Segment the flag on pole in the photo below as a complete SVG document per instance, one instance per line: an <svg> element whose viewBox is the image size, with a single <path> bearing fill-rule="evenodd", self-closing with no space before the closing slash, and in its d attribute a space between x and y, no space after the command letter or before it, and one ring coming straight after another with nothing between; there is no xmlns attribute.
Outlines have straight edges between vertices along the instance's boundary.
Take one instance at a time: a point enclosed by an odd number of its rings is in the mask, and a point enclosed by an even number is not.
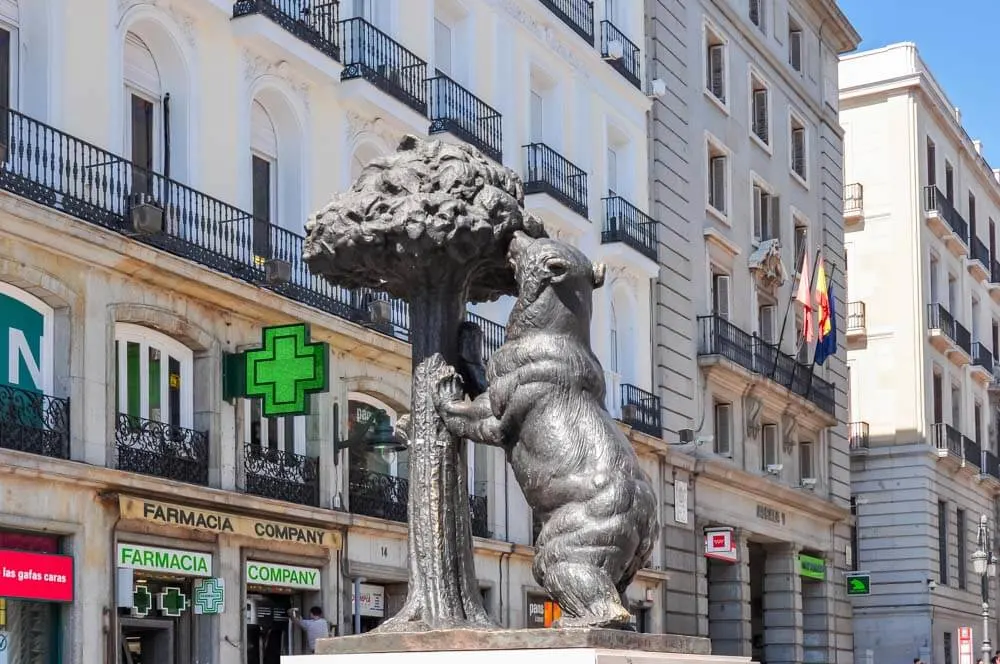
<svg viewBox="0 0 1000 664"><path fill-rule="evenodd" d="M821 258L817 269L816 284L816 303L819 316L818 331L818 340L815 351L814 363L821 366L828 357L835 354L837 345L836 334L834 299L832 292L832 283L828 282L823 262Z"/></svg>
<svg viewBox="0 0 1000 664"><path fill-rule="evenodd" d="M805 343L811 343L815 337L815 331L812 302L809 291L810 287L808 280L810 274L808 260L808 252L803 252L803 262L801 267L799 284L795 300L803 306L803 325L802 330Z"/></svg>

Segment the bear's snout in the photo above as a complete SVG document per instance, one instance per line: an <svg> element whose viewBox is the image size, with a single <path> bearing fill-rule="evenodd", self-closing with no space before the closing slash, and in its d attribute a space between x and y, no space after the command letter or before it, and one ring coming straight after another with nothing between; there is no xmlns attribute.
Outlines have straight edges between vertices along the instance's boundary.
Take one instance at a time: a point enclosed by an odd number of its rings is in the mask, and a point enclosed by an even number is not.
<svg viewBox="0 0 1000 664"><path fill-rule="evenodd" d="M528 235L521 231L515 231L508 247L508 255L511 260L514 260L524 252L531 239Z"/></svg>

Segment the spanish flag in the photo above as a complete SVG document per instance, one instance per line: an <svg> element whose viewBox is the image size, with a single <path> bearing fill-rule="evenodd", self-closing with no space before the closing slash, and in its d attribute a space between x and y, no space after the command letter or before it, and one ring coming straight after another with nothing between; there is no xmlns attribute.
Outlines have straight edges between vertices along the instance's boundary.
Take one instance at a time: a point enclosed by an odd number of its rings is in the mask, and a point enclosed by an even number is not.
<svg viewBox="0 0 1000 664"><path fill-rule="evenodd" d="M837 346L836 333L834 299L832 292L832 283L828 281L825 269L825 262L821 258L817 269L815 299L819 318L818 325L818 340L816 344L814 359L814 364L822 365L828 357L835 354Z"/></svg>

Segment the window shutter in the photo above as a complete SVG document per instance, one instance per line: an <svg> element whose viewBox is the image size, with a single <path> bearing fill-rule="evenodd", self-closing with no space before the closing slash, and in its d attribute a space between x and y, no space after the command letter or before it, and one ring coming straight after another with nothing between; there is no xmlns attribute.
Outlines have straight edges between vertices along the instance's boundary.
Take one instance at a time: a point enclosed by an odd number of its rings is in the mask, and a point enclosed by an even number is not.
<svg viewBox="0 0 1000 664"><path fill-rule="evenodd" d="M800 451L800 480L811 479L815 479L815 473L813 469L813 443L805 442L800 444L799 453Z"/></svg>
<svg viewBox="0 0 1000 664"><path fill-rule="evenodd" d="M708 53L709 59L709 88L713 95L717 97L720 101L725 101L724 77L724 45L718 44L709 47Z"/></svg>
<svg viewBox="0 0 1000 664"><path fill-rule="evenodd" d="M617 154L615 150L611 148L608 148L607 153L607 175L609 195L615 196L618 188L618 177Z"/></svg>
<svg viewBox="0 0 1000 664"><path fill-rule="evenodd" d="M760 4L760 0L749 0L749 18L754 25L761 26L762 24L762 13Z"/></svg>
<svg viewBox="0 0 1000 664"><path fill-rule="evenodd" d="M715 453L724 456L731 456L732 421L731 404L720 404L715 405L715 440L714 449Z"/></svg>
<svg viewBox="0 0 1000 664"><path fill-rule="evenodd" d="M722 319L728 320L730 315L730 279L729 275L718 274L714 276L714 295L715 299L714 303L715 309L714 313Z"/></svg>
<svg viewBox="0 0 1000 664"><path fill-rule="evenodd" d="M927 167L928 185L936 185L936 145L928 139L927 146L927 153L926 157L927 161Z"/></svg>
<svg viewBox="0 0 1000 664"><path fill-rule="evenodd" d="M768 467L777 463L778 431L777 425L771 424L765 424L762 428L762 451L764 470Z"/></svg>
<svg viewBox="0 0 1000 664"><path fill-rule="evenodd" d="M768 134L767 89L758 89L753 91L754 119L754 133L765 143L769 142Z"/></svg>
<svg viewBox="0 0 1000 664"><path fill-rule="evenodd" d="M805 146L804 144L805 132L804 128L797 128L792 131L793 169L801 177L805 178L804 152Z"/></svg>
<svg viewBox="0 0 1000 664"><path fill-rule="evenodd" d="M789 34L789 61L793 69L797 71L802 71L802 36L803 34L801 30L792 30Z"/></svg>
<svg viewBox="0 0 1000 664"><path fill-rule="evenodd" d="M452 31L450 27L436 18L434 23L435 57L435 68L448 77L453 77L452 40Z"/></svg>
<svg viewBox="0 0 1000 664"><path fill-rule="evenodd" d="M767 239L780 238L780 221L781 217L780 212L780 196L770 195L768 199L769 210L768 221L769 222Z"/></svg>
<svg viewBox="0 0 1000 664"><path fill-rule="evenodd" d="M716 156L711 159L711 203L719 212L726 213L726 158L722 156Z"/></svg>
<svg viewBox="0 0 1000 664"><path fill-rule="evenodd" d="M753 234L756 239L762 238L763 228L763 215L765 215L762 190L756 183L753 187Z"/></svg>
<svg viewBox="0 0 1000 664"><path fill-rule="evenodd" d="M760 336L763 341L769 344L775 344L775 338L774 329L775 307L772 305L765 305L760 307L759 312L759 318Z"/></svg>
<svg viewBox="0 0 1000 664"><path fill-rule="evenodd" d="M530 130L532 143L540 143L544 142L543 135L543 98L536 92L531 90L530 97Z"/></svg>
<svg viewBox="0 0 1000 664"><path fill-rule="evenodd" d="M795 261L794 267L797 271L801 269L803 257L807 247L807 228L804 226L796 226L794 239Z"/></svg>

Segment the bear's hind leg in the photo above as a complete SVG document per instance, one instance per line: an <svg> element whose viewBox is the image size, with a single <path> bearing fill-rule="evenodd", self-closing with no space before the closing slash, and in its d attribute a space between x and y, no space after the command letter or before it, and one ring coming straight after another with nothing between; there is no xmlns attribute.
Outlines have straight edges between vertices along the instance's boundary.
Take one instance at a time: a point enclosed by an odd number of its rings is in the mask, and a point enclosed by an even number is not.
<svg viewBox="0 0 1000 664"><path fill-rule="evenodd" d="M585 627L598 627L621 628L628 626L631 616L628 610L622 605L620 595L608 574L599 567L585 563L567 561L548 565L545 570L545 576L547 587L559 603L564 612L556 626L562 628Z"/></svg>

